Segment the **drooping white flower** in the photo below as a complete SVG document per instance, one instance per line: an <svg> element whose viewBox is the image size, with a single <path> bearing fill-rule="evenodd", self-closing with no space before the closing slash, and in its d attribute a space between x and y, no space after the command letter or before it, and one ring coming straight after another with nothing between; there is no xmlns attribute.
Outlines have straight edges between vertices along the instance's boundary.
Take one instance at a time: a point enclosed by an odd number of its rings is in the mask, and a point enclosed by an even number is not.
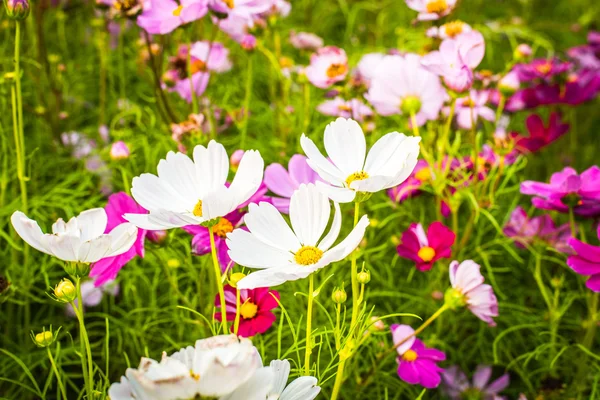
<svg viewBox="0 0 600 400"><path fill-rule="evenodd" d="M301 145L308 158L307 162L320 176L324 180L331 185L317 182L318 187L334 201L342 203L354 201L357 192L367 192L372 193L396 186L406 180L416 166L419 150L420 137L409 137L397 132L392 132L385 135L376 142L367 155L365 137L359 124L351 119L339 118L326 127L324 137L325 149L329 158L323 156L313 141L303 134L301 138Z"/></svg>
<svg viewBox="0 0 600 400"><path fill-rule="evenodd" d="M63 219L58 219L52 226L52 234L44 234L36 221L29 218L22 212L16 210L11 217L11 221L16 231L22 239L35 249L64 261L86 263L93 263L103 258L119 255L129 250L137 238L137 228L129 223L120 224L107 234L105 232L107 225L107 216L105 211L102 207L81 212L77 217L72 217L66 224Z"/></svg>
<svg viewBox="0 0 600 400"><path fill-rule="evenodd" d="M149 214L125 214L124 218L143 229L156 230L175 228L187 225L197 225L228 214L250 198L257 190L262 182L264 163L258 151L252 150L244 152L231 185L226 184L229 171L229 159L224 147L213 140L206 147L199 145L194 148L192 161L186 154L169 152L165 160L161 160L158 165L158 176L147 173L133 179L131 192L135 200L142 206L148 210Z"/></svg>
<svg viewBox="0 0 600 400"><path fill-rule="evenodd" d="M348 236L337 245L332 247L340 233L341 223L341 212L338 204L334 203L335 212L330 231L323 236L330 219L331 207L329 199L312 184L302 184L291 198L289 212L292 228L287 224L278 210L270 203L251 204L244 218L248 231L237 229L227 235L228 253L232 260L240 265L261 270L247 276L238 282L237 287L241 289L276 286L288 281L304 278L331 263L339 261L349 255L359 244L369 223L368 216L364 215Z"/></svg>

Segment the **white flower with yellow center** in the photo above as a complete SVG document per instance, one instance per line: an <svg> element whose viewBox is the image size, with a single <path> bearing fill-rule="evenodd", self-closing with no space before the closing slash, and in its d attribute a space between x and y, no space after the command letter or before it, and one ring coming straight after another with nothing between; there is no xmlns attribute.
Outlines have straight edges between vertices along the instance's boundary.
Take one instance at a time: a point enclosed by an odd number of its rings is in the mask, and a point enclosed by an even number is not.
<svg viewBox="0 0 600 400"><path fill-rule="evenodd" d="M398 185L407 179L415 167L417 162L420 138L416 137L409 137L397 132L392 132L385 135L374 144L367 156L365 136L359 124L351 119L339 118L326 127L324 135L324 145L329 159L323 156L313 141L303 134L301 138L301 145L308 158L307 162L311 168L319 174L321 178L331 185L317 181L318 187L334 201L342 203L354 201L358 192L367 193L373 193Z"/></svg>
<svg viewBox="0 0 600 400"><path fill-rule="evenodd" d="M103 258L119 255L129 250L135 242L137 235L137 228L129 223L120 224L107 234L105 232L107 225L107 215L104 209L97 208L81 212L77 217L72 217L66 224L63 219L58 219L52 226L52 234L44 234L36 221L29 218L22 212L16 210L11 217L11 221L15 230L24 241L37 250L55 257L63 261L83 263L93 263Z"/></svg>
<svg viewBox="0 0 600 400"><path fill-rule="evenodd" d="M229 159L224 147L213 140L206 147L199 145L194 148L192 161L186 154L169 152L164 160L158 163L158 176L147 173L133 179L131 192L135 200L142 206L148 210L149 214L125 214L124 218L143 229L158 230L174 228L190 225L198 225L226 215L248 200L257 190L262 182L264 163L258 151L252 150L244 152L231 185L226 185L229 169Z"/></svg>
<svg viewBox="0 0 600 400"><path fill-rule="evenodd" d="M305 278L314 272L334 262L340 261L350 254L359 244L369 223L368 217L364 215L348 236L337 245L332 247L339 235L341 226L341 212L338 204L334 203L335 212L329 233L323 235L330 221L331 205L329 199L312 184L306 185L302 184L291 198L289 212L291 228L277 209L269 203L251 204L244 218L248 231L237 229L227 235L227 243L231 259L240 265L261 270L248 275L237 283L238 289L250 289L274 286L290 281Z"/></svg>

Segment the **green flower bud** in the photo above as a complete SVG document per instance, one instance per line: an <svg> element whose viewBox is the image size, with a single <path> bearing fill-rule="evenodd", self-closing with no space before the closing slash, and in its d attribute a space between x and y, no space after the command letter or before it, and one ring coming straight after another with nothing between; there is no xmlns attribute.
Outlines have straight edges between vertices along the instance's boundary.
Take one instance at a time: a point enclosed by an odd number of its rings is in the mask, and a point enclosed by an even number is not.
<svg viewBox="0 0 600 400"><path fill-rule="evenodd" d="M26 19L30 12L30 5L28 0L4 0L4 3L7 14L8 17L15 20L22 20Z"/></svg>
<svg viewBox="0 0 600 400"><path fill-rule="evenodd" d="M347 299L347 295L343 287L339 288L335 288L332 294L332 299L334 303L339 304L345 303Z"/></svg>
<svg viewBox="0 0 600 400"><path fill-rule="evenodd" d="M70 303L76 298L77 292L75 285L68 279L64 279L54 288L54 294L57 300L66 303Z"/></svg>
<svg viewBox="0 0 600 400"><path fill-rule="evenodd" d="M32 332L32 337L35 344L40 347L46 347L53 343L54 339L54 334L50 331L44 331L40 333L39 333L34 336Z"/></svg>
<svg viewBox="0 0 600 400"><path fill-rule="evenodd" d="M360 284L365 284L369 283L371 279L370 273L371 272L367 270L363 270L357 274L357 279Z"/></svg>
<svg viewBox="0 0 600 400"><path fill-rule="evenodd" d="M416 114L420 111L422 104L421 100L415 96L406 96L402 101L400 108L403 114L407 115L411 115Z"/></svg>

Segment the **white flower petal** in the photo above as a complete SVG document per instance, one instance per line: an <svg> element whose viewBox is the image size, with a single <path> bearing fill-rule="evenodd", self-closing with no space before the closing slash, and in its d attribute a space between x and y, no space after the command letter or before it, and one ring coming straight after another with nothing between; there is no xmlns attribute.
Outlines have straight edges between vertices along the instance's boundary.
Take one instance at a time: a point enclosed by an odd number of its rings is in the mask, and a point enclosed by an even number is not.
<svg viewBox="0 0 600 400"><path fill-rule="evenodd" d="M356 195L355 191L348 188L342 187L338 187L332 186L322 182L317 181L316 184L317 188L328 197L335 202L340 203L348 203L354 201Z"/></svg>
<svg viewBox="0 0 600 400"><path fill-rule="evenodd" d="M295 264L290 264L292 265L281 267L264 269L250 274L239 281L237 285L239 289L253 289L261 287L272 287L277 286L286 282L305 278L318 269L317 264L309 266L302 266Z"/></svg>
<svg viewBox="0 0 600 400"><path fill-rule="evenodd" d="M128 223L123 223L112 229L107 236L110 237L111 242L110 245L110 250L107 256L114 256L122 254L126 252L131 249L135 242L137 238L138 229L134 224Z"/></svg>
<svg viewBox="0 0 600 400"><path fill-rule="evenodd" d="M289 211L290 218L294 232L302 245L315 246L322 235L328 223L331 209L330 203L328 197L322 193L312 184L302 184L294 193L291 197Z"/></svg>
<svg viewBox="0 0 600 400"><path fill-rule="evenodd" d="M15 211L11 217L11 222L18 235L29 245L37 250L50 255L53 255L52 251L45 246L44 236L37 222L29 218L23 213L19 211Z"/></svg>
<svg viewBox="0 0 600 400"><path fill-rule="evenodd" d="M271 204L262 201L259 205L253 204L249 204L249 212L244 217L244 222L254 236L261 241L265 242L271 246L285 251L294 252L298 250L301 246L297 238L278 210Z"/></svg>
<svg viewBox="0 0 600 400"><path fill-rule="evenodd" d="M149 214L132 214L128 213L123 215L125 219L141 229L154 230L161 230L182 227L188 225L200 224L205 219L193 217L192 215L179 214L171 211L163 210L158 210Z"/></svg>
<svg viewBox="0 0 600 400"><path fill-rule="evenodd" d="M383 190L389 187L388 184L394 180L394 176L371 176L363 180L355 181L350 184L351 188L358 192L362 192L375 193L379 191Z"/></svg>
<svg viewBox="0 0 600 400"><path fill-rule="evenodd" d="M256 193L262 182L264 170L264 161L259 152L255 150L250 150L245 152L239 165L235 176L229 188L229 190L235 199L235 207L247 201L250 197Z"/></svg>
<svg viewBox="0 0 600 400"><path fill-rule="evenodd" d="M366 228L369 224L368 216L364 215L346 238L340 243L323 254L323 259L327 258L332 262L336 262L341 260L348 256L353 251L357 248L364 236Z"/></svg>
<svg viewBox="0 0 600 400"><path fill-rule="evenodd" d="M237 229L227 235L226 243L229 249L228 253L231 259L237 264L251 268L269 268L285 266L291 264L294 255L290 252L279 249L261 241L249 232L242 229Z"/></svg>
<svg viewBox="0 0 600 400"><path fill-rule="evenodd" d="M326 127L324 135L324 142L325 148L334 165L345 175L345 179L353 173L362 171L365 163L366 147L366 142L363 131L358 123L351 119L338 118L337 120L331 123Z"/></svg>
<svg viewBox="0 0 600 400"><path fill-rule="evenodd" d="M274 360L269 364L274 373L272 390L267 397L274 395L280 395L284 390L286 386L290 371L290 365L289 361L285 360Z"/></svg>
<svg viewBox="0 0 600 400"><path fill-rule="evenodd" d="M335 208L334 216L330 230L320 242L318 248L323 251L327 251L333 244L338 237L341 229L341 211L338 203L334 202L334 210Z"/></svg>
<svg viewBox="0 0 600 400"><path fill-rule="evenodd" d="M198 145L194 148L193 155L197 175L199 178L199 188L203 194L212 191L225 185L229 171L229 160L224 146L212 140L208 143L208 148Z"/></svg>
<svg viewBox="0 0 600 400"><path fill-rule="evenodd" d="M252 377L236 389L233 393L223 396L218 400L265 400L273 385L274 375L273 369L269 367L264 367L257 370Z"/></svg>
<svg viewBox="0 0 600 400"><path fill-rule="evenodd" d="M45 247L51 250L53 255L64 261L79 261L79 249L81 245L79 237L64 234L62 235L44 235L42 241Z"/></svg>
<svg viewBox="0 0 600 400"><path fill-rule="evenodd" d="M96 208L81 212L76 218L78 226L81 232L80 236L82 243L98 237L104 235L108 220L105 210L101 208Z"/></svg>
<svg viewBox="0 0 600 400"><path fill-rule="evenodd" d="M207 194L202 199L202 219L209 220L225 216L235 209L239 204L237 199L234 193L224 186L223 186Z"/></svg>
<svg viewBox="0 0 600 400"><path fill-rule="evenodd" d="M111 238L107 235L103 235L101 236L83 243L79 246L77 256L77 261L87 263L91 263L96 262L105 257L108 256L111 246Z"/></svg>
<svg viewBox="0 0 600 400"><path fill-rule="evenodd" d="M174 191L172 187L168 185L164 185L163 180L153 174L145 173L133 179L131 192L133 197L141 206L150 211L161 210L175 211L185 209L190 207L189 200L184 199L181 195Z"/></svg>
<svg viewBox="0 0 600 400"><path fill-rule="evenodd" d="M203 194L200 189L201 185L200 181L197 176L196 167L194 163L187 155L180 153L168 152L165 160L160 160L157 168L159 177L164 186L170 186L177 195L182 198L188 203L194 203L201 198Z"/></svg>
<svg viewBox="0 0 600 400"><path fill-rule="evenodd" d="M328 160L324 157L311 139L302 134L300 141L303 150L308 158L307 163L314 171L318 173L321 178L336 186L342 186L347 176Z"/></svg>
<svg viewBox="0 0 600 400"><path fill-rule="evenodd" d="M315 399L320 392L321 388L317 386L317 379L311 376L304 376L298 378L290 383L283 392L279 398L279 400L311 400Z"/></svg>

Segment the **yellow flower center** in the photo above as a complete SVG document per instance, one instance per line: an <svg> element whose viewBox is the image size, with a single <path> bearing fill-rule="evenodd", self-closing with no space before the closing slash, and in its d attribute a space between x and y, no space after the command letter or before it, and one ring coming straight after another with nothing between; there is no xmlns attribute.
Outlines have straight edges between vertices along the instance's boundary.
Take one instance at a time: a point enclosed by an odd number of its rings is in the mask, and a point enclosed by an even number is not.
<svg viewBox="0 0 600 400"><path fill-rule="evenodd" d="M326 74L329 78L333 78L344 74L347 72L348 68L345 64L334 64L330 65L326 72Z"/></svg>
<svg viewBox="0 0 600 400"><path fill-rule="evenodd" d="M195 206L194 207L193 211L193 215L197 217L202 217L203 213L202 212L202 200L199 200Z"/></svg>
<svg viewBox="0 0 600 400"><path fill-rule="evenodd" d="M340 111L344 111L348 112L352 111L352 108L346 104L341 104L338 106L338 110Z"/></svg>
<svg viewBox="0 0 600 400"><path fill-rule="evenodd" d="M295 254L294 258L297 264L302 265L311 265L317 263L321 258L323 254L323 251L313 246L304 246L298 250Z"/></svg>
<svg viewBox="0 0 600 400"><path fill-rule="evenodd" d="M544 74L544 75L549 73L552 69L552 65L549 63L547 62L536 66L535 68L539 73Z"/></svg>
<svg viewBox="0 0 600 400"><path fill-rule="evenodd" d="M193 60L190 64L190 72L192 75L198 72L204 71L208 70L205 62L201 60L195 59L197 60Z"/></svg>
<svg viewBox="0 0 600 400"><path fill-rule="evenodd" d="M190 371L190 377L196 381L199 381L200 379L200 374L194 373L191 369Z"/></svg>
<svg viewBox="0 0 600 400"><path fill-rule="evenodd" d="M447 1L445 0L432 0L434 1L429 1L427 4L426 9L428 13L439 13L437 14L444 12L448 7Z"/></svg>
<svg viewBox="0 0 600 400"><path fill-rule="evenodd" d="M465 100L462 105L464 106L462 107L467 107L472 108L476 105L475 104L472 99L469 98Z"/></svg>
<svg viewBox="0 0 600 400"><path fill-rule="evenodd" d="M431 171L429 167L426 167L419 170L419 171L415 173L415 178L420 181L423 182L430 180L432 176Z"/></svg>
<svg viewBox="0 0 600 400"><path fill-rule="evenodd" d="M413 350L408 350L402 355L402 359L405 361L410 362L414 361L418 358L418 354Z"/></svg>
<svg viewBox="0 0 600 400"><path fill-rule="evenodd" d="M463 32L464 24L465 26L464 22L457 20L458 21L454 21L444 24L443 26L445 30L446 35L451 38L453 38Z"/></svg>
<svg viewBox="0 0 600 400"><path fill-rule="evenodd" d="M364 180L368 178L370 176L364 171L360 171L354 173L349 176L348 177L345 182L348 187L350 187L350 184L355 181Z"/></svg>
<svg viewBox="0 0 600 400"><path fill-rule="evenodd" d="M227 6L229 9L233 9L235 7L234 0L223 0L223 1Z"/></svg>
<svg viewBox="0 0 600 400"><path fill-rule="evenodd" d="M424 261L427 262L431 261L435 256L436 255L435 251L432 247L428 246L423 246L425 247L420 248L417 255Z"/></svg>
<svg viewBox="0 0 600 400"><path fill-rule="evenodd" d="M216 225L212 226L213 233L222 238L225 238L227 234L233 231L233 226L231 222L225 218L220 218Z"/></svg>
<svg viewBox="0 0 600 400"><path fill-rule="evenodd" d="M181 13L183 9L183 5L179 5L172 13L173 16L180 16Z"/></svg>
<svg viewBox="0 0 600 400"><path fill-rule="evenodd" d="M258 309L257 305L251 302L251 301L247 301L241 305L240 310L240 314L242 318L247 319L251 319L255 317L257 313Z"/></svg>
<svg viewBox="0 0 600 400"><path fill-rule="evenodd" d="M279 60L280 67L283 69L290 68L294 65L294 63L292 59L288 57L281 57Z"/></svg>

